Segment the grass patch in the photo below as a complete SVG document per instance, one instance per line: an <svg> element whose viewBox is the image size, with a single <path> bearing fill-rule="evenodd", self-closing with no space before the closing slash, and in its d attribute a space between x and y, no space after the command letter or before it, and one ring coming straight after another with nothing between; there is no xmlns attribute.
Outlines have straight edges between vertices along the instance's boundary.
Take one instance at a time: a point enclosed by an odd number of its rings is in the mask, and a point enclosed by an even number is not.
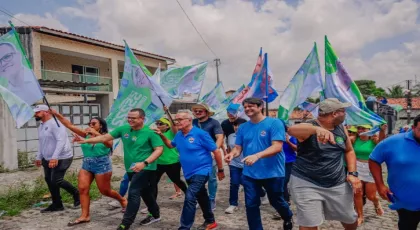
<svg viewBox="0 0 420 230"><path fill-rule="evenodd" d="M20 214L23 210L31 208L35 204L43 200L43 196L49 193L48 188L43 176L39 176L41 177L36 178L33 184L29 185L22 183L17 185L11 186L5 194L0 197L0 210L4 210L7 212L4 216L14 216ZM78 182L77 178L78 172L76 171L70 171L66 174L65 179L76 187ZM101 194L98 189L95 181L91 184L90 193L91 200L95 200L101 197ZM65 190L61 189L61 194L63 203L73 204L73 197L68 193Z"/></svg>

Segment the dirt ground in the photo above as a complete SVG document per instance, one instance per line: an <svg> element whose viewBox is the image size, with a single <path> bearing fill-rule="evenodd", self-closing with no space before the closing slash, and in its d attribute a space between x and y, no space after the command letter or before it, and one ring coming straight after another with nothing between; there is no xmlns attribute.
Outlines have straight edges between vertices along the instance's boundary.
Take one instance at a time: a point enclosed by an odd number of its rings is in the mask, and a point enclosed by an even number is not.
<svg viewBox="0 0 420 230"><path fill-rule="evenodd" d="M46 229L95 229L106 230L116 229L122 218L122 214L119 209L112 208L109 204L112 200L105 197L91 203L91 221L90 223L72 227L67 227L68 222L78 217L80 213L80 209L76 209L66 208L65 211L51 214L42 214L39 212L40 208L35 208L24 211L21 215L14 217L3 217L0 221L0 230L25 229L29 230ZM140 226L139 223L145 215L139 213L131 229L157 230L158 229L177 229L179 225L179 220L184 198L179 198L175 200L168 199L174 192L173 185L163 178L159 186L159 194L158 203L160 207L162 220L147 227ZM240 203L239 210L234 214L225 214L224 211L228 206L229 188L229 181L228 170L226 169L227 174L225 180L219 183L217 197L217 208L215 212L215 216L219 225L218 229L230 229L235 230L244 229L248 229L245 212L243 191L240 195ZM365 223L358 229L374 230L397 229L397 214L389 209L384 201L383 204L385 212L383 216L377 217L372 203L368 202L365 207ZM9 185L23 181L29 183L35 178L42 174L41 169L36 170L12 173L0 174L0 195ZM265 205L261 207L261 214L263 219L264 229L272 230L277 229L282 229L283 220L273 220L272 217L274 210L270 205ZM320 229L343 229L339 222L333 221L325 221ZM123 177L124 172L122 162L114 162L114 166L113 171L115 176ZM195 225L197 226L203 222L201 210L197 210ZM72 170L79 169L81 164L81 160L76 160L72 166ZM119 187L119 182L114 182L115 187ZM294 229L299 229L296 225ZM294 207L292 203L292 211Z"/></svg>

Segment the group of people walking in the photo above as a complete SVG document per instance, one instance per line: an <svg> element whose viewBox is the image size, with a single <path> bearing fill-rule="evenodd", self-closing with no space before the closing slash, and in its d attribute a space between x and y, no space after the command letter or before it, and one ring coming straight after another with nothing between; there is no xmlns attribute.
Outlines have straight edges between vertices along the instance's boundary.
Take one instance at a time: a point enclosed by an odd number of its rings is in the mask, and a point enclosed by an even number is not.
<svg viewBox="0 0 420 230"><path fill-rule="evenodd" d="M106 122L100 118L92 118L87 129L77 128L57 112L39 104L34 110L36 119L41 121L39 128L40 146L36 164L44 166L45 178L50 190L53 203L41 212L51 212L64 210L60 195L60 186L73 195L75 207L81 204L82 215L67 225L72 226L90 221L89 208L89 188L94 178L102 195L113 198L120 203L124 216L117 228L121 230L129 229L134 223L142 200L146 204L148 216L139 222L142 226L161 221L160 210L157 201L159 180L165 172L171 180L185 195L178 229L191 229L194 224L196 209L200 206L205 221L197 229L214 229L218 227L214 213L216 206L217 181L225 178L223 162L229 163L230 179L229 206L225 211L226 215L237 212L240 184L244 189L246 213L249 230L263 230L260 205L268 201L283 221L283 229L291 230L294 223L302 230L316 229L326 220L340 221L346 230L355 229L364 223L363 206L367 199L373 202L377 215L383 215L384 211L376 194L392 203L390 208L398 211L400 229L416 229L420 221L420 158L416 156L420 151L420 116L415 118L411 131L386 138L386 125L382 126L378 136L369 137L363 134L373 127L364 124L354 127L344 126L346 108L352 105L331 97L319 103L319 115L317 119L290 126L278 119L264 116L264 102L256 97L243 100L244 111L249 121L228 112L228 119L220 123L211 117L213 114L206 104L197 104L190 110L179 110L174 119L162 118L155 122L156 129L144 126L145 114L142 109L131 109L127 116L127 124L108 132ZM112 141L119 138L122 142L124 151L124 164L127 172L124 188L129 183L127 200L122 194L111 189L112 164L109 157L112 152ZM75 134L74 141L80 143L84 155L82 168L79 172L78 190L62 178L72 162L72 153L65 126ZM384 183L381 164L386 162L388 173L388 188ZM297 210L292 214L290 206L292 200ZM53 114L60 122L60 128L52 118ZM181 168L185 181L181 179Z"/></svg>

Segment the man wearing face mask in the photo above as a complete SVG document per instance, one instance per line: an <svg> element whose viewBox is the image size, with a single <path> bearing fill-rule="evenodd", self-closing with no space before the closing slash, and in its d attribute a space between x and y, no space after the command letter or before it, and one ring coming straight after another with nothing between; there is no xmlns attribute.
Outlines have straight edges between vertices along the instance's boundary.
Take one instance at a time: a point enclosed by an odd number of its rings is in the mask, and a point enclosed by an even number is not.
<svg viewBox="0 0 420 230"><path fill-rule="evenodd" d="M41 213L55 212L65 210L60 195L60 188L62 188L72 195L74 200L74 206L76 207L80 205L79 192L72 184L63 179L67 170L70 166L73 160L73 154L70 142L67 135L66 129L62 124L58 127L49 110L48 106L44 105L37 105L34 109L35 115L35 119L42 122L41 123L38 129L39 145L35 163L37 167L43 166L44 169L45 179L51 194L52 204L45 209L41 210Z"/></svg>

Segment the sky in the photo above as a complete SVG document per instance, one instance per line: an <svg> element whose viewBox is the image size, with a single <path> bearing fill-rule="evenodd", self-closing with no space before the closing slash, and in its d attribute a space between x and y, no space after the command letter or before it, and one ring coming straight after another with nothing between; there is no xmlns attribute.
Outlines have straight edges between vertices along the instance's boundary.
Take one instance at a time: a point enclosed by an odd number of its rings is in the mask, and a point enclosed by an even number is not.
<svg viewBox="0 0 420 230"><path fill-rule="evenodd" d="M354 80L364 79L375 80L378 86L386 88L406 80L420 79L420 52L416 52L420 47L420 0L244 0L178 0L216 56L206 47L175 0L76 0L15 0L11 1L1 0L0 9L9 11L14 17L34 26L45 26L123 45L124 38L131 47L177 59L176 66L183 66L208 61L209 65L202 95L216 85L216 69L214 60L217 56L221 61L219 71L225 90L236 89L250 81L260 47L268 54L268 62L274 76L274 88L279 91L283 91L311 50L316 41L323 74L324 64L324 36L327 35L338 56ZM5 25L10 17L0 12L0 24ZM23 25L17 19L11 19L17 25Z"/></svg>

